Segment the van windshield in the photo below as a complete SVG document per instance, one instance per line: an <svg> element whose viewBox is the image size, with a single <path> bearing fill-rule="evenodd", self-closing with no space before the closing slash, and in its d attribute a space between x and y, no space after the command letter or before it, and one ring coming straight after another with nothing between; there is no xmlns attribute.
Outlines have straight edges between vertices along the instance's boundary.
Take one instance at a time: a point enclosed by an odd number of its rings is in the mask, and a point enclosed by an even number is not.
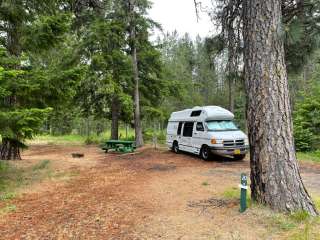
<svg viewBox="0 0 320 240"><path fill-rule="evenodd" d="M238 129L234 122L230 120L216 120L214 121L207 121L207 126L209 131L234 131L238 130Z"/></svg>

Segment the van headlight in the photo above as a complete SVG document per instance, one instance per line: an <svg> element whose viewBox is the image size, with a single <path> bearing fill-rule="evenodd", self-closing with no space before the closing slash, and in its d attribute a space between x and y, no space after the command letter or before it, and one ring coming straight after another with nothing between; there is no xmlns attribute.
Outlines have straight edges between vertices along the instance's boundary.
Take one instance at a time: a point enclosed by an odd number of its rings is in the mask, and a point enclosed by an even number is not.
<svg viewBox="0 0 320 240"><path fill-rule="evenodd" d="M223 144L223 140L219 139L213 139L215 138L211 139L211 144Z"/></svg>
<svg viewBox="0 0 320 240"><path fill-rule="evenodd" d="M244 145L249 145L249 141L247 137L244 142L246 144Z"/></svg>

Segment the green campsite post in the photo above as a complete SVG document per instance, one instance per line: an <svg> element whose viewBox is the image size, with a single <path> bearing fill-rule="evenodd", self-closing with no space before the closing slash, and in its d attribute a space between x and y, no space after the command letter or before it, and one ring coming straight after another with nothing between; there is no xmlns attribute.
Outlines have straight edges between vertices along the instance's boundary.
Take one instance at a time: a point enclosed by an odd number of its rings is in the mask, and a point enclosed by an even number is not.
<svg viewBox="0 0 320 240"><path fill-rule="evenodd" d="M245 211L247 207L246 201L247 189L247 177L245 173L242 173L241 176L241 182L240 186L241 190L240 197L240 211L241 213L245 212Z"/></svg>

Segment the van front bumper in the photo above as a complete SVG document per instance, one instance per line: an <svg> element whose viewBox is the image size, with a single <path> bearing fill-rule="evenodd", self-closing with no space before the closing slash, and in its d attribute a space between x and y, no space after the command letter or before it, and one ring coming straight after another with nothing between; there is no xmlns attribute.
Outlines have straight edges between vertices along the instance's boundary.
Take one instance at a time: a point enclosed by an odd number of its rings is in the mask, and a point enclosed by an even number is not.
<svg viewBox="0 0 320 240"><path fill-rule="evenodd" d="M224 156L228 156L243 155L247 154L249 150L249 146L240 146L238 147L227 147L210 147L211 152L214 154Z"/></svg>

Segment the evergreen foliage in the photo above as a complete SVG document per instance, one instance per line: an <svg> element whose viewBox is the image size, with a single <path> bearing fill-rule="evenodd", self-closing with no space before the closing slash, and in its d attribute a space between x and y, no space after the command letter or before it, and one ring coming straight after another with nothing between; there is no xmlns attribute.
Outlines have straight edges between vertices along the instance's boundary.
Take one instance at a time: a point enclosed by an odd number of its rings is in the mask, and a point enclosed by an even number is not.
<svg viewBox="0 0 320 240"><path fill-rule="evenodd" d="M67 34L71 25L69 19L70 14L66 14L62 11L57 1L48 1L44 4L39 1L32 1L17 0L13 1L0 1L1 36L0 47L0 64L1 68L0 83L0 108L1 112L0 117L0 134L2 138L1 152L0 159L20 159L20 148L25 147L24 141L33 137L42 128L47 117L53 106L57 105L70 97L74 91L74 83L79 77L79 68L72 68L71 64L67 64L70 58L63 62L61 56L56 53L64 44L68 39ZM59 51L69 53L68 48Z"/></svg>
<svg viewBox="0 0 320 240"><path fill-rule="evenodd" d="M146 0L135 0L132 10L132 1L98 0L80 1L50 0L46 1L30 0L2 0L0 4L0 134L2 139L1 158L19 158L20 153L16 148L25 147L25 140L43 131L55 135L78 133L88 135L93 131L98 134L107 128L118 129L121 122L130 127L135 127L134 119L135 107L135 83L132 53L135 46L137 54L137 60L142 126L147 138L150 139L152 129L157 132L164 128L171 112L200 105L219 105L228 109L232 100L235 115L241 128L245 129L246 123L245 111L246 99L241 72L242 38L231 34L240 34L242 29L235 29L226 35L229 26L241 27L240 11L231 6L241 6L242 1L219 1L220 5L215 20L222 24L223 11L227 10L228 14L235 13L234 18L225 23L222 33L211 38L203 39L199 38L193 39L187 34L179 36L177 32L168 33L154 42L150 41L150 33L161 26L147 16L152 3ZM319 99L319 74L318 57L313 57L319 47L319 20L320 3L315 0L305 0L303 6L293 5L291 0L283 1L283 15L284 19L283 36L285 41L286 61L289 72L292 104L294 111L294 127L297 150L307 151L319 148ZM119 131L111 131L115 138L119 137ZM231 60L239 63L230 65ZM13 146L12 155L8 150ZM135 30L134 40L131 30Z"/></svg>
<svg viewBox="0 0 320 240"><path fill-rule="evenodd" d="M296 145L296 149L299 151L307 151L316 150L320 148L320 86L319 81L314 84L308 92L303 92L301 97L298 101L295 107L296 109L294 113L294 133Z"/></svg>

